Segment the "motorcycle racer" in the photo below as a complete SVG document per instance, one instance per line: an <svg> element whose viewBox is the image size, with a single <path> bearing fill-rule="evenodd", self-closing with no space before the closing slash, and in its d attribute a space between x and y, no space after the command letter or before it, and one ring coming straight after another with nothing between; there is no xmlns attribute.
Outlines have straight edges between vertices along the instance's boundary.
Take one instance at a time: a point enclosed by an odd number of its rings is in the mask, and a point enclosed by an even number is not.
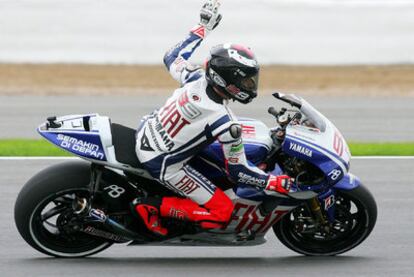
<svg viewBox="0 0 414 277"><path fill-rule="evenodd" d="M248 162L244 151L241 126L228 106L229 99L246 104L256 97L259 77L259 65L251 49L237 44L223 44L212 48L204 70L200 67L192 65L188 61L195 50L208 35L218 25L222 18L218 11L220 4L217 0L208 0L203 6L200 13L200 23L193 28L185 39L177 44L164 55L164 62L171 75L181 85L166 102L164 106L143 118L137 130L136 153L140 161L150 174L162 184L183 197L138 198L133 201L133 209L140 217L148 229L159 236L167 236L168 230L161 225L160 217L171 217L196 223L203 229L219 228L229 221L233 210L233 204L229 197L199 172L186 163L208 145L217 140L221 143L226 171L229 178L240 184L246 184L262 188L268 194L288 194L291 185L290 176L271 176Z"/></svg>

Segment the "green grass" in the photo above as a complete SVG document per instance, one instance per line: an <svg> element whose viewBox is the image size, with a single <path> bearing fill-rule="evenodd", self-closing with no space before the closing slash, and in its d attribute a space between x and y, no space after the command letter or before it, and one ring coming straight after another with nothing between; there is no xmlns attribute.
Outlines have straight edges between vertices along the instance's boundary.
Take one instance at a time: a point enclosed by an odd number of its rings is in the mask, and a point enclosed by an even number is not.
<svg viewBox="0 0 414 277"><path fill-rule="evenodd" d="M0 140L0 156L73 156L65 151L58 148L45 140L12 139L7 139L5 140ZM390 143L363 143L353 142L349 144L351 152L353 156L414 156L414 142Z"/></svg>
<svg viewBox="0 0 414 277"><path fill-rule="evenodd" d="M57 147L45 140L39 140L17 139L5 139L0 141L0 156L72 156L71 154Z"/></svg>
<svg viewBox="0 0 414 277"><path fill-rule="evenodd" d="M349 145L352 155L357 156L414 156L414 142L389 143L363 143L351 142Z"/></svg>

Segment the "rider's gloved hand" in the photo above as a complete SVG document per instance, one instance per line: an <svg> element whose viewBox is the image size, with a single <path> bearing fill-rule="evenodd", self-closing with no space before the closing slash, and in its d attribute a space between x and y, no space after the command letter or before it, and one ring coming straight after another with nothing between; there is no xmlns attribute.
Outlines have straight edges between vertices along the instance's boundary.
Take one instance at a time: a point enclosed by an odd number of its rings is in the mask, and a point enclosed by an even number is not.
<svg viewBox="0 0 414 277"><path fill-rule="evenodd" d="M194 27L191 31L192 32L198 35L203 38L207 36L214 28L216 28L222 18L221 13L220 15L218 11L220 4L221 3L217 0L207 0L203 5L200 12L200 20L199 24Z"/></svg>
<svg viewBox="0 0 414 277"><path fill-rule="evenodd" d="M283 194L288 194L290 190L292 183L292 178L286 175L282 175L278 176L270 175L267 184L265 188L266 191L271 192L275 192Z"/></svg>

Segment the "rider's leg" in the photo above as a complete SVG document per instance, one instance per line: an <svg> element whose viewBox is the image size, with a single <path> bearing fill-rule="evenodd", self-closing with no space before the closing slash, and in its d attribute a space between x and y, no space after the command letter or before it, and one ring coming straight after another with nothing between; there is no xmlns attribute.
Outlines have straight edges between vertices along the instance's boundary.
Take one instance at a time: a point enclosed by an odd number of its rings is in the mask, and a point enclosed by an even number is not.
<svg viewBox="0 0 414 277"><path fill-rule="evenodd" d="M214 186L208 179L188 165L184 165L189 158L176 163L171 164L167 157L161 152L157 151L156 145L146 139L146 128L139 128L137 136L137 148L136 150L138 158L151 175L158 180L169 189L174 191L190 199L175 197L165 197L160 204L157 199L138 199L139 203L135 203L134 209L143 220L148 229L161 235L166 234L165 229L160 224L159 216L185 218L190 221L199 222L202 228L216 228L221 226L229 221L232 213L233 207L232 201L219 189Z"/></svg>
<svg viewBox="0 0 414 277"><path fill-rule="evenodd" d="M187 197L187 199L175 197L164 197L162 201L160 212L161 216L181 218L191 221L200 223L201 227L207 229L214 228L218 228L229 221L233 210L233 205L230 199L221 189L217 188L204 176L189 165L185 165L175 173L167 172L166 176L164 180L168 185Z"/></svg>
<svg viewBox="0 0 414 277"><path fill-rule="evenodd" d="M233 210L233 205L230 199L221 189L217 188L206 178L190 166L186 165L175 172L171 172L171 169L166 171L163 184L180 194L189 198L169 197L164 197L161 202L155 198L147 199L142 199L140 203L136 203L135 209L144 221L145 225L152 231L161 235L166 231L161 227L158 216L175 218L199 223L202 228L206 229L219 228L229 221ZM159 211L158 213L154 212L151 214L146 211L149 207L153 207L153 211Z"/></svg>
<svg viewBox="0 0 414 277"><path fill-rule="evenodd" d="M201 227L205 229L218 228L222 227L230 218L233 208L232 202L218 187L208 202L201 206L192 200L188 198L187 199L175 197L163 197L160 209L160 215L164 217L171 217L183 220L186 220L199 223Z"/></svg>

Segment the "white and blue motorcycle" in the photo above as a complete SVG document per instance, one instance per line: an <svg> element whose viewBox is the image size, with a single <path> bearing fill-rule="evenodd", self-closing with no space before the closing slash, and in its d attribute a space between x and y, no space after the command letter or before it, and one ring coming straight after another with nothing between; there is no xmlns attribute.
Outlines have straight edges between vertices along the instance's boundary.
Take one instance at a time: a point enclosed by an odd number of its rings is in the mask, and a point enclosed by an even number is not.
<svg viewBox="0 0 414 277"><path fill-rule="evenodd" d="M40 252L57 257L82 257L97 253L116 243L125 243L129 245L180 246L184 245L201 246L248 246L266 243L265 235L271 227L279 240L290 249L305 255L336 255L354 248L367 238L375 226L378 208L372 195L356 176L349 173L350 153L347 145L341 134L333 124L306 101L293 95L273 93L276 98L290 104L293 108L279 110L269 107L269 113L275 117L279 126L269 130L262 122L251 119L241 119L245 151L248 159L262 169L275 175L286 174L296 179L292 192L283 198L275 198L252 186L239 186L226 176L219 143L213 143L190 161L191 166L208 176L212 182L222 188L233 201L235 208L230 222L221 229L202 231L193 223L166 218L162 224L170 230L167 238L154 237L131 211L130 204L135 197L157 196L161 197L174 194L155 181L141 166L135 154L135 130L118 124L111 123L110 118L96 114L53 117L39 127L38 132L52 143L84 159L65 162L47 168L30 179L19 193L15 206L15 220L18 230L25 241Z"/></svg>

